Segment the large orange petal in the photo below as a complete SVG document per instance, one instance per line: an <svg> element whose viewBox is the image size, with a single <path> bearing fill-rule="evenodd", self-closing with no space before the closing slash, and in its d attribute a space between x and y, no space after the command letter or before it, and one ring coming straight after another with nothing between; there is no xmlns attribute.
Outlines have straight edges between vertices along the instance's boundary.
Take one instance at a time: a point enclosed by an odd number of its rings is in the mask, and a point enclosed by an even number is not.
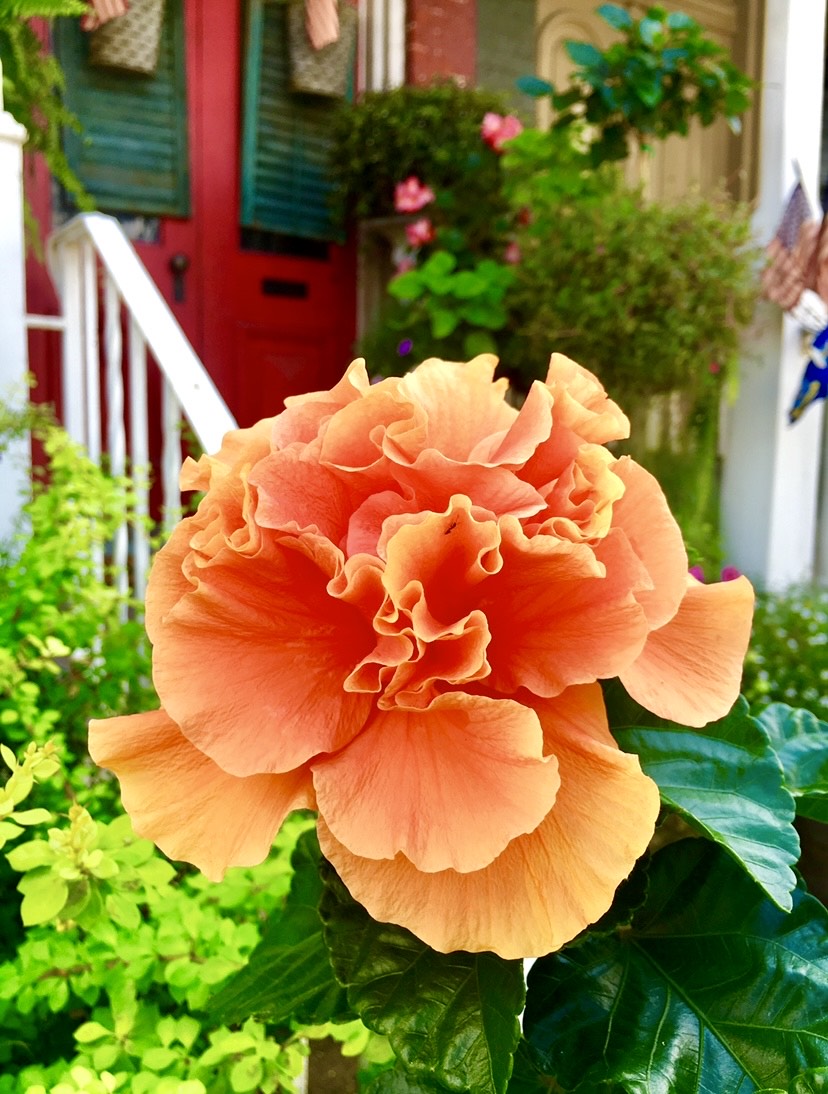
<svg viewBox="0 0 828 1094"><path fill-rule="evenodd" d="M146 593L145 614L145 625L150 641L154 642L159 632L162 620L170 609L185 595L193 589L193 584L185 575L182 568L185 560L190 551L190 541L198 526L193 518L185 518L175 527L166 543L153 559Z"/></svg>
<svg viewBox="0 0 828 1094"><path fill-rule="evenodd" d="M705 586L688 576L685 596L677 613L665 626L651 633L641 654L634 664L619 675L624 686L634 699L653 713L684 725L698 727L725 716L738 696L744 658L750 636L754 595L752 587L746 578Z"/></svg>
<svg viewBox="0 0 828 1094"><path fill-rule="evenodd" d="M334 414L343 407L362 398L371 389L363 358L358 358L351 363L343 376L333 388L285 398L285 410L274 419L270 440L276 450L292 444L307 444L316 439Z"/></svg>
<svg viewBox="0 0 828 1094"><path fill-rule="evenodd" d="M576 433L585 441L601 444L614 440L623 439L629 436L630 426L628 418L608 396L605 390L594 374L564 355L554 352L551 357L546 382L547 387L553 395L555 425L565 425Z"/></svg>
<svg viewBox="0 0 828 1094"><path fill-rule="evenodd" d="M651 577L652 588L639 591L635 596L645 612L650 628L660 628L674 616L683 599L687 581L688 561L680 529L670 511L659 483L649 472L628 457L623 457L614 464L613 471L625 485L624 495L614 504L612 526L622 530Z"/></svg>
<svg viewBox="0 0 828 1094"><path fill-rule="evenodd" d="M163 710L90 722L89 748L94 762L113 771L119 777L123 803L137 834L155 842L168 857L192 863L212 880L220 880L228 866L252 866L266 859L274 837L286 815L296 808L315 807L310 775L306 767L280 775L256 775L241 779L228 774L191 745Z"/></svg>
<svg viewBox="0 0 828 1094"><path fill-rule="evenodd" d="M154 639L153 678L162 704L192 743L229 773L239 776L292 770L316 754L338 749L357 733L367 717L371 701L367 695L345 693L344 684L352 669L374 645L374 633L357 609L327 594L326 586L333 569L333 549L309 535L299 538L272 539L260 555L251 558L226 550L196 573L198 585L167 613ZM311 559L305 551L321 555Z"/></svg>
<svg viewBox="0 0 828 1094"><path fill-rule="evenodd" d="M331 418L324 432L319 457L322 462L341 471L356 472L373 477L380 473L386 462L384 453L389 433L416 438L415 443L422 443L427 432L424 411L405 396L399 380L389 379L373 386L363 398L344 407Z"/></svg>
<svg viewBox="0 0 828 1094"><path fill-rule="evenodd" d="M336 756L322 758L312 766L319 809L333 835L354 854L373 859L392 859L400 851L419 869L429 873L449 869L464 873L488 865L514 837L531 831L543 820L554 802L559 783L556 762L543 757L543 736L536 712L516 702L454 693L437 698L425 711L400 710L377 713L362 733Z"/></svg>
<svg viewBox="0 0 828 1094"><path fill-rule="evenodd" d="M257 492L255 519L257 525L268 528L317 531L339 546L343 545L351 512L362 500L362 496L355 496L333 472L313 459L304 459L300 447L293 446L269 454L252 468L248 479Z"/></svg>
<svg viewBox="0 0 828 1094"><path fill-rule="evenodd" d="M423 408L427 421L427 438L424 443L413 437L394 437L396 450L403 461L413 463L424 447L437 450L448 459L461 463L467 461L480 442L508 430L517 417L517 410L504 401L508 384L506 380L491 381L498 359L485 353L468 362L449 362L432 358L423 362L402 380L400 390L413 403Z"/></svg>
<svg viewBox="0 0 828 1094"><path fill-rule="evenodd" d="M196 490L205 491L230 470L254 463L266 454L270 446L270 438L275 418L264 418L249 428L233 430L225 434L219 451L213 455L205 453L196 461L189 457L184 460L179 478L181 491Z"/></svg>
<svg viewBox="0 0 828 1094"><path fill-rule="evenodd" d="M402 853L386 862L356 856L334 837L322 817L319 823L320 846L351 892L377 920L403 925L441 953L455 950L492 951L510 959L544 954L558 949L608 910L617 887L649 844L660 805L657 786L641 772L637 758L620 752L608 732L599 686L571 688L556 699L537 705L548 747L558 758L560 785L553 808L535 831L514 839L497 859L481 870L464 874L449 869L430 874L417 869Z"/></svg>
<svg viewBox="0 0 828 1094"><path fill-rule="evenodd" d="M622 535L611 534L596 548L542 535L527 540L514 519L501 520L503 568L482 585L479 604L488 619L492 637L487 656L492 668L491 685L500 692L510 694L523 686L539 696L555 696L569 686L615 675L639 655L647 635L646 620L632 593L646 575Z"/></svg>

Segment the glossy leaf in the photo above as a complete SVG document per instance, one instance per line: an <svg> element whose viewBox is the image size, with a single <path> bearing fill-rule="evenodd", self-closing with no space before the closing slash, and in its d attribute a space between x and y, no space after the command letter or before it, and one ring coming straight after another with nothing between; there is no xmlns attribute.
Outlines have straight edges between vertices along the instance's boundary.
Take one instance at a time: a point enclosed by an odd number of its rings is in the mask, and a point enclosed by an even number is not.
<svg viewBox="0 0 828 1094"><path fill-rule="evenodd" d="M629 28L633 23L633 18L626 9L615 4L605 3L600 6L597 10L597 14L613 27L616 29L623 30Z"/></svg>
<svg viewBox="0 0 828 1094"><path fill-rule="evenodd" d="M658 784L663 802L680 813L691 825L722 846L783 910L789 910L796 880L792 867L799 858L799 841L794 825L794 801L783 783L781 767L763 729L749 716L746 702L742 699L724 719L698 730L672 725L661 727L636 727L613 730L622 749L638 755L645 772Z"/></svg>
<svg viewBox="0 0 828 1094"><path fill-rule="evenodd" d="M828 824L828 725L806 710L792 708L786 704L775 703L758 715L758 719L768 734L783 768L785 783L794 797L798 814Z"/></svg>
<svg viewBox="0 0 828 1094"><path fill-rule="evenodd" d="M383 1072L373 1081L367 1089L366 1094L445 1094L446 1088L429 1081L413 1079L399 1068Z"/></svg>
<svg viewBox="0 0 828 1094"><path fill-rule="evenodd" d="M565 47L570 58L575 64L585 68L604 68L606 64L603 55L598 48L588 43L573 41L566 41Z"/></svg>
<svg viewBox="0 0 828 1094"><path fill-rule="evenodd" d="M828 1068L821 1068L807 1071L797 1076L789 1090L783 1090L778 1088L761 1090L758 1094L824 1094L828 1089Z"/></svg>
<svg viewBox="0 0 828 1094"><path fill-rule="evenodd" d="M309 831L300 836L291 861L295 872L284 910L270 918L261 941L251 954L248 964L229 980L213 998L208 1007L209 1013L220 1022L237 1023L255 1013L275 1022L284 1021L292 1016L301 1022L313 1024L350 1017L344 993L336 981L322 934L322 926L317 909L322 890L318 869L320 854L314 831Z"/></svg>
<svg viewBox="0 0 828 1094"><path fill-rule="evenodd" d="M534 75L525 75L517 79L516 84L519 91L531 97L538 98L548 95L554 92L554 86L546 80Z"/></svg>
<svg viewBox="0 0 828 1094"><path fill-rule="evenodd" d="M520 1036L519 1017L525 996L522 962L505 960L491 953L471 954L460 951L448 954L437 953L404 928L374 921L360 904L353 900L331 866L322 865L326 888L320 907L332 963L340 981L347 986L349 1003L369 1028L387 1036L401 1065L413 1080L439 1083L452 1091L473 1091L477 1094L504 1094L512 1069L513 1055Z"/></svg>
<svg viewBox="0 0 828 1094"><path fill-rule="evenodd" d="M736 1091L753 1094L763 1088L790 1090L797 1074L828 1064L828 913L820 903L798 888L789 915L778 910L720 848L701 840L681 840L655 855L651 865L649 897L629 928L612 936L594 936L537 962L530 973L524 1030L545 1071L567 1089L592 1090L602 1082L630 1094L664 1094Z"/></svg>

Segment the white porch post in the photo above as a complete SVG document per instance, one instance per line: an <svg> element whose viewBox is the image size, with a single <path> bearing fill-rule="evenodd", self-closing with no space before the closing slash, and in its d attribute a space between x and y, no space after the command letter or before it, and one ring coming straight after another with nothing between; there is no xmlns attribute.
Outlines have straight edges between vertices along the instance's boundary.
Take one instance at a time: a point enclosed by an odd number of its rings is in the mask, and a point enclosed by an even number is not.
<svg viewBox="0 0 828 1094"><path fill-rule="evenodd" d="M723 528L727 561L747 573L760 587L778 590L814 576L821 433L824 403L810 408L796 425L787 425L787 410L798 388L804 357L799 328L773 305L761 305L756 324L746 342L737 401L726 413L723 494ZM754 224L758 240L770 241L794 179L793 160L798 160L811 195L817 195L823 84L825 0L766 0L761 100L760 193Z"/></svg>
<svg viewBox="0 0 828 1094"><path fill-rule="evenodd" d="M0 270L2 274L2 290L0 294L0 400L15 407L24 407L28 394L26 376L28 364L25 319L25 282L24 265L22 148L27 136L25 129L2 106L2 70L0 66ZM13 529L20 506L21 497L27 485L30 462L29 438L23 437L11 444L0 456L0 538L6 538Z"/></svg>

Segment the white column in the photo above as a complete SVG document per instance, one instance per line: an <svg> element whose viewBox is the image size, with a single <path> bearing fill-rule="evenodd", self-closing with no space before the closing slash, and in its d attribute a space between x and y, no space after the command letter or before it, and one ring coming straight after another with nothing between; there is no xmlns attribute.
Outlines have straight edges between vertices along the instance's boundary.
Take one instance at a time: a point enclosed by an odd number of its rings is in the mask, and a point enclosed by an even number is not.
<svg viewBox="0 0 828 1094"><path fill-rule="evenodd" d="M2 70L0 66L0 269L2 273L2 290L0 294L0 401L21 409L26 404L28 396L26 378L28 366L25 318L25 249L23 229L23 193L22 148L27 136L25 129L2 106ZM0 457L0 538L5 538L13 530L24 491L28 488L30 464L30 445L28 437L21 437L7 447Z"/></svg>
<svg viewBox="0 0 828 1094"><path fill-rule="evenodd" d="M817 513L820 442L824 404L810 407L797 424L789 426L786 412L797 391L805 360L798 327L774 306L763 304L744 347L738 401L726 413L723 491L723 529L727 561L747 573L760 587L779 589L813 577ZM809 193L817 195L823 86L825 0L766 0L760 126L760 193L754 223L758 240L770 241L795 178L792 160L799 161Z"/></svg>

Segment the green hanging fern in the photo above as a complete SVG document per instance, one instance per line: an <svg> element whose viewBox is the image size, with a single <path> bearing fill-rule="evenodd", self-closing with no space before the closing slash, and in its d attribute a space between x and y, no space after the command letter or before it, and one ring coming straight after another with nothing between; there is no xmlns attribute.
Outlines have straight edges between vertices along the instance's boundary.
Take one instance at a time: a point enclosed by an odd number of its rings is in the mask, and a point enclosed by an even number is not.
<svg viewBox="0 0 828 1094"><path fill-rule="evenodd" d="M35 17L48 18L60 15L80 16L88 10L88 5L78 0L0 0L0 61L2 65L4 106L28 131L27 149L41 153L51 174L73 197L79 208L90 209L94 204L65 157L62 145L62 131L65 126L79 130L79 121L63 104L64 74L57 60L45 50L42 41L26 19ZM26 217L30 228L32 224L31 211L27 204Z"/></svg>

